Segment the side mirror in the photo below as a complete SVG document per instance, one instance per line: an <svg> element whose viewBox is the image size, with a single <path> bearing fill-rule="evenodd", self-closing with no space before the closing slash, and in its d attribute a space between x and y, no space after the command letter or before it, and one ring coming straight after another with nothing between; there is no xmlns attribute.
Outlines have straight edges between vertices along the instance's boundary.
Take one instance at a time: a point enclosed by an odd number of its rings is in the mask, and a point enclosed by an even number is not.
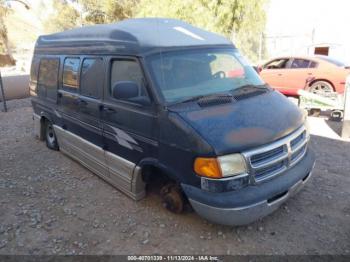
<svg viewBox="0 0 350 262"><path fill-rule="evenodd" d="M127 100L137 97L139 93L139 88L138 84L132 81L119 81L115 83L112 88L112 96L117 99Z"/></svg>
<svg viewBox="0 0 350 262"><path fill-rule="evenodd" d="M253 66L253 67L258 74L262 71L262 67L260 66Z"/></svg>
<svg viewBox="0 0 350 262"><path fill-rule="evenodd" d="M141 91L139 86L136 82L130 81L118 81L113 85L112 90L112 94L113 98L122 100L126 100L142 105L147 106L151 105L151 101L147 95L140 95L140 91Z"/></svg>

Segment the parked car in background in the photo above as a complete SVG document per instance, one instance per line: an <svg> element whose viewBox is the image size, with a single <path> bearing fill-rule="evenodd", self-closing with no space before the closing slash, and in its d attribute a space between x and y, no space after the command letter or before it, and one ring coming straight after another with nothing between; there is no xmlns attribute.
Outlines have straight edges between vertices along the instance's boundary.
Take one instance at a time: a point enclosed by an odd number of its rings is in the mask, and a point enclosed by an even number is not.
<svg viewBox="0 0 350 262"><path fill-rule="evenodd" d="M350 74L350 69L342 62L327 56L315 56L313 57L286 57L274 58L258 68L261 77L272 87L286 95L297 96L298 89L306 89L306 90L314 93L325 94L333 92L342 93L344 92L346 76ZM306 84L307 79L313 79L310 81Z"/></svg>

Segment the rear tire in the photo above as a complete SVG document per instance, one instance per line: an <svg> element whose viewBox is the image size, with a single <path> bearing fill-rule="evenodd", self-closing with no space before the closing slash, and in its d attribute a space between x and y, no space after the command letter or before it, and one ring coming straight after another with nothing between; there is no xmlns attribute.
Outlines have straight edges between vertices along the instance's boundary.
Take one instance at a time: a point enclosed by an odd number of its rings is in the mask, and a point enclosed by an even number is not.
<svg viewBox="0 0 350 262"><path fill-rule="evenodd" d="M315 94L327 97L328 96L335 92L334 91L333 87L329 82L323 81L315 81L308 89L308 91Z"/></svg>
<svg viewBox="0 0 350 262"><path fill-rule="evenodd" d="M55 134L53 126L51 122L50 121L46 121L45 124L45 138L46 144L48 148L53 150L58 151L59 149L57 138Z"/></svg>

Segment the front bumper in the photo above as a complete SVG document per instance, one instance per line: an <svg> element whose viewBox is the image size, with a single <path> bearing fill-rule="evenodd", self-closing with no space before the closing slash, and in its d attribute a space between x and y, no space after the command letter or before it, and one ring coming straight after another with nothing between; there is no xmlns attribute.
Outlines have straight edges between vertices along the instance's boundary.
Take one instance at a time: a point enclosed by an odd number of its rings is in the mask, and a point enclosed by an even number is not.
<svg viewBox="0 0 350 262"><path fill-rule="evenodd" d="M251 223L273 212L282 204L299 191L307 182L311 176L315 161L314 153L309 149L303 159L297 164L275 178L262 184L249 186L240 190L228 192L218 193L207 192L193 186L182 184L183 189L195 211L202 217L212 222L225 225L243 225Z"/></svg>

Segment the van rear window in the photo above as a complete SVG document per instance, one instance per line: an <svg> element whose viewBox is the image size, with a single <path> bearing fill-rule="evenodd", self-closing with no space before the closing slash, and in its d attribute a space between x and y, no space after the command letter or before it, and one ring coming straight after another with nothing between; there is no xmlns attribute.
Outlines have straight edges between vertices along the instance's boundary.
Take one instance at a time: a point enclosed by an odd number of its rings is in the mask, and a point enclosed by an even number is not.
<svg viewBox="0 0 350 262"><path fill-rule="evenodd" d="M59 66L59 59L57 58L43 58L40 62L39 72L38 83L38 96L47 97L55 100L57 95L58 74Z"/></svg>
<svg viewBox="0 0 350 262"><path fill-rule="evenodd" d="M67 58L64 60L63 77L63 89L68 89L66 90L77 92L78 86L78 74L80 62L80 58Z"/></svg>
<svg viewBox="0 0 350 262"><path fill-rule="evenodd" d="M31 66L30 77L32 82L37 82L38 72L39 68L40 60L39 58L33 58Z"/></svg>

